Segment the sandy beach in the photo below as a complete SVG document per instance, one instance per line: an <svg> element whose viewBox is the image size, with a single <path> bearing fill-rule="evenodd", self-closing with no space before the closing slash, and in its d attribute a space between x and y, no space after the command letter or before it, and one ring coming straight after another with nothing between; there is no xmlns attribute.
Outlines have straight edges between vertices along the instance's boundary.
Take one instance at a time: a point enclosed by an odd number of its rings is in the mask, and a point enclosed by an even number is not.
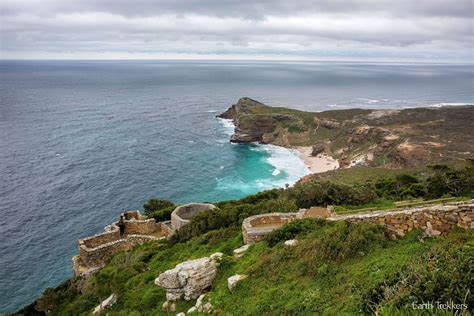
<svg viewBox="0 0 474 316"><path fill-rule="evenodd" d="M309 169L310 169L311 173L320 173L332 170L339 168L339 164L338 161L329 156L325 154L321 154L315 157L311 156L312 148L311 146L306 147L298 146L299 147L292 147L299 152L301 158Z"/></svg>

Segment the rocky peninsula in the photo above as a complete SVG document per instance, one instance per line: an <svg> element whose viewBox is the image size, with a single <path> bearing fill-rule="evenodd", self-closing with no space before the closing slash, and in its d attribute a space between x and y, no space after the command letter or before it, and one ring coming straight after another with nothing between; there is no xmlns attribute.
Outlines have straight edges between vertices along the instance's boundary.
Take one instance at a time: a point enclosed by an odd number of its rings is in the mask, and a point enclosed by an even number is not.
<svg viewBox="0 0 474 316"><path fill-rule="evenodd" d="M474 133L466 132L474 130L474 106L457 106L433 108L381 109L377 110L367 109L355 109L308 112L281 107L272 107L249 98L241 98L239 101L217 117L234 120L235 132L229 141L236 143L256 142L294 148L299 150L308 165L330 165L318 172L354 166L393 168L403 168L436 162L470 159L474 159ZM315 162L310 157L319 157L320 162ZM317 166L313 166L312 171L318 170Z"/></svg>

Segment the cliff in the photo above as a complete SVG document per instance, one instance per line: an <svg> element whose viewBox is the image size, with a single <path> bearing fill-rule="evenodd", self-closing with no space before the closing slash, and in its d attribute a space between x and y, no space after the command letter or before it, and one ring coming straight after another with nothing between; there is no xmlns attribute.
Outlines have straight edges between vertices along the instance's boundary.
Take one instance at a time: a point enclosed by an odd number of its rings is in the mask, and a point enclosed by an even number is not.
<svg viewBox="0 0 474 316"><path fill-rule="evenodd" d="M315 113L279 107L271 107L249 98L241 98L239 102L217 117L233 120L236 127L230 141L236 143L259 142L289 147L294 146L313 146L315 154L324 152L338 159L343 167L355 165L393 167L411 167L434 162L474 159L474 134L465 132L474 130L474 106L469 106L391 110L354 109L327 111Z"/></svg>

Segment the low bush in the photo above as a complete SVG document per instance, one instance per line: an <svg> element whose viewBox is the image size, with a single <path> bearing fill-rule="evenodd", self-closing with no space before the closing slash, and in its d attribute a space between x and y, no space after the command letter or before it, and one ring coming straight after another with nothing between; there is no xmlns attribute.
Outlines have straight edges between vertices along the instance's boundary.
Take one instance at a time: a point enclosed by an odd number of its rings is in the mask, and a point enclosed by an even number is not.
<svg viewBox="0 0 474 316"><path fill-rule="evenodd" d="M171 202L167 200L154 198L150 198L143 206L145 215L150 216L154 213L160 210L174 206L174 203Z"/></svg>
<svg viewBox="0 0 474 316"><path fill-rule="evenodd" d="M149 214L146 215L149 217L154 217L157 222L170 220L171 218L171 214L177 206L173 205L153 212Z"/></svg>

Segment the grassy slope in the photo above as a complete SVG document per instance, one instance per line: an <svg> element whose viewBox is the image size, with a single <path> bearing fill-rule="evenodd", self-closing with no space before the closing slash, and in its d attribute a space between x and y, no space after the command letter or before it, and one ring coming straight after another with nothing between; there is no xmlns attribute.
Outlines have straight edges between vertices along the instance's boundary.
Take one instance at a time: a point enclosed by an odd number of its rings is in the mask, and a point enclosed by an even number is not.
<svg viewBox="0 0 474 316"><path fill-rule="evenodd" d="M383 281L391 278L394 272L405 270L404 266L419 268L427 262L422 258L435 249L474 247L473 231L457 231L446 237L420 240L418 231L396 241L387 240L380 228L368 225L324 224L318 223L316 229L305 236L300 236L300 243L295 247L285 247L280 243L271 248L263 241L255 245L239 260L227 255L222 262L211 292L212 302L215 308L223 311L225 315L280 315L284 311L291 314L322 312L329 315L371 312L371 307L366 304L367 296ZM241 245L241 237L238 230L231 228L208 233L184 244L162 245L156 242L136 247L130 252L117 254L110 263L95 276L88 280L73 280L68 290L55 290L56 303L52 304L52 315L63 315L86 314L103 299L113 292L118 294L118 302L109 310L109 315L161 315L160 305L165 301L165 291L152 283L158 274L184 260L206 256L219 250L231 255L231 250ZM227 288L227 277L237 273L246 274L250 277L240 283L232 294ZM178 302L178 311L186 311L194 302ZM452 257L450 269L456 269L458 264ZM382 302L386 308L397 300ZM81 288L82 294L75 293L74 288ZM472 274L464 276L473 281Z"/></svg>

